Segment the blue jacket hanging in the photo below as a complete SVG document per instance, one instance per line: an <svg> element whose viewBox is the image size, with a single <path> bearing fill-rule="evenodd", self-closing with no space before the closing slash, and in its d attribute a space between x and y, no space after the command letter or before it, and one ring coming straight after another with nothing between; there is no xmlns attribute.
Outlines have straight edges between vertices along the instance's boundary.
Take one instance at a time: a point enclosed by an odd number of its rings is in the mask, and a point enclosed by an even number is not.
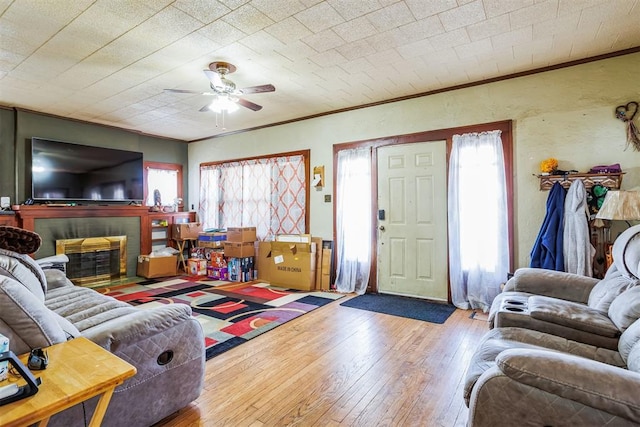
<svg viewBox="0 0 640 427"><path fill-rule="evenodd" d="M531 260L530 267L547 269L560 271L564 271L563 242L564 203L566 194L566 190L557 181L551 188L547 201L546 208L546 214L543 223L531 252Z"/></svg>

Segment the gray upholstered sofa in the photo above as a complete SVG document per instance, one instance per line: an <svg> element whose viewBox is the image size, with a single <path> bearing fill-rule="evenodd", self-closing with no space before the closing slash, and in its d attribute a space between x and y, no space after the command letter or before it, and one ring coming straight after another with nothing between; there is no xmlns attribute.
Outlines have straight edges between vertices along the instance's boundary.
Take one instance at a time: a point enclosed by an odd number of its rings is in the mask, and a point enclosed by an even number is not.
<svg viewBox="0 0 640 427"><path fill-rule="evenodd" d="M504 292L494 300L490 313L491 330L483 338L470 362L465 378L464 397L469 409L469 425L475 427L505 425L536 426L623 426L640 425L640 285L640 226L634 226L622 233L614 243L614 263L602 280L542 269L519 269L507 283Z"/></svg>
<svg viewBox="0 0 640 427"><path fill-rule="evenodd" d="M520 327L545 332L580 342L614 350L618 348L618 340L623 331L640 316L640 313L629 312L629 304L622 294L626 290L640 283L638 271L640 267L640 225L625 230L615 241L613 247L614 262L602 280L557 271L532 268L522 268L517 270L512 278L507 282L503 291L493 302L489 314L490 327Z"/></svg>
<svg viewBox="0 0 640 427"><path fill-rule="evenodd" d="M137 374L117 387L110 403L103 422L104 426L149 426L182 408L198 397L203 387L205 354L202 328L187 305L173 304L147 310L138 309L90 289L75 286L58 270L44 270L28 255L0 249L0 333L10 338L10 349L17 354L25 353L34 348L45 347L81 336L89 339L135 366ZM53 417L49 425L70 427L87 425L98 399L94 399L83 405L77 405Z"/></svg>

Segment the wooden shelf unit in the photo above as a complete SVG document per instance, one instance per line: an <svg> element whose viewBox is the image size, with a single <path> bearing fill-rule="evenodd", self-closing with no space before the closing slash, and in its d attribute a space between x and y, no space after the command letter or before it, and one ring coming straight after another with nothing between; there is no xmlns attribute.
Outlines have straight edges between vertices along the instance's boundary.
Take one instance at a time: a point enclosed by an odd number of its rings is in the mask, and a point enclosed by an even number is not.
<svg viewBox="0 0 640 427"><path fill-rule="evenodd" d="M540 181L540 190L550 190L554 183L559 182L567 190L576 179L581 179L587 189L589 189L597 184L603 185L605 187L616 190L620 188L624 172L620 173L603 173L597 174L581 173L557 175L537 175Z"/></svg>
<svg viewBox="0 0 640 427"><path fill-rule="evenodd" d="M149 208L145 206L117 205L100 206L96 205L76 206L23 205L15 205L11 208L15 211L15 225L30 231L35 231L35 223L37 219L59 218L112 217L138 217L140 221L140 254L150 254L155 240L152 234L154 230L153 221L167 220L166 237L161 240L166 242L165 246L171 243L170 229L172 224L183 222L195 222L195 212L173 212L169 213L157 212L149 212Z"/></svg>

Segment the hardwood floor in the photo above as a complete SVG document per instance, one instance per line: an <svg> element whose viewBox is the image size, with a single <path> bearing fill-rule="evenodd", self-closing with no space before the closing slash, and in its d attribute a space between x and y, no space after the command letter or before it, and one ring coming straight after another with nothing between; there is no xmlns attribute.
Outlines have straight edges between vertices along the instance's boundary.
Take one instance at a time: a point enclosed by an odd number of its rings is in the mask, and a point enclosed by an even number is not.
<svg viewBox="0 0 640 427"><path fill-rule="evenodd" d="M468 362L480 338L488 329L487 321L470 319L471 311L458 310L442 325L391 316L340 306L342 299L305 315L207 361L205 387L198 400L159 423L156 427L215 426L430 426L465 426L468 411L462 399L462 382Z"/></svg>

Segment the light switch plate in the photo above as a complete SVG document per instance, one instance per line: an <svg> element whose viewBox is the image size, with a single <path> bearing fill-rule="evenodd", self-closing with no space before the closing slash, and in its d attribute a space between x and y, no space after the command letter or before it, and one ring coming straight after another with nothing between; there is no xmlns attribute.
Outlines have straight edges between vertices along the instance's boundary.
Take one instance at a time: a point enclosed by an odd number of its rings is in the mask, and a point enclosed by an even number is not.
<svg viewBox="0 0 640 427"><path fill-rule="evenodd" d="M0 208L6 208L10 207L10 197L0 197Z"/></svg>

